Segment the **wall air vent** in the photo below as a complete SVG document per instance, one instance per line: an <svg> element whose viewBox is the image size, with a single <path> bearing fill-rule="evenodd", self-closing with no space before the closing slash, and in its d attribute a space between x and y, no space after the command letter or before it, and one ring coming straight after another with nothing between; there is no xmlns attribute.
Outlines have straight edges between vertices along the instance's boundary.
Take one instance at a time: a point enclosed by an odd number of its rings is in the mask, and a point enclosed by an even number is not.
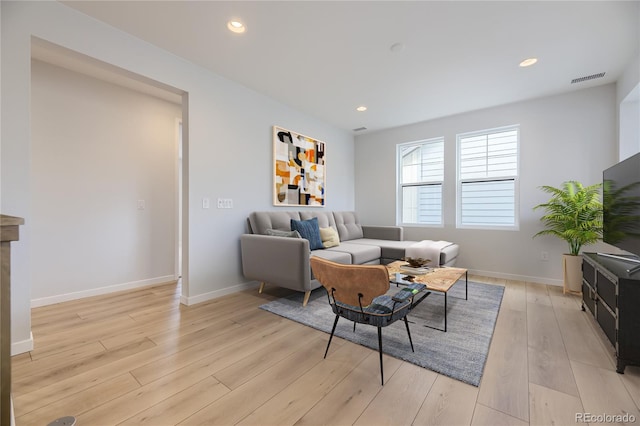
<svg viewBox="0 0 640 426"><path fill-rule="evenodd" d="M606 72L602 72L602 73L595 74L578 78L573 79L571 82L571 84L579 83L590 80L604 77L605 73Z"/></svg>
<svg viewBox="0 0 640 426"><path fill-rule="evenodd" d="M357 132L362 131L368 129L365 127L361 127L353 129L354 132Z"/></svg>

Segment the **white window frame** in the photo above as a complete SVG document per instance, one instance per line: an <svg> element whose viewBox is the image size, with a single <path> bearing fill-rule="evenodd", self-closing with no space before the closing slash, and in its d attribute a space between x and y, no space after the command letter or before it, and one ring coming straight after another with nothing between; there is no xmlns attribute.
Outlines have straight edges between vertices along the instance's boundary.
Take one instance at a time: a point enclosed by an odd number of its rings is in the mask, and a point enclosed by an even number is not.
<svg viewBox="0 0 640 426"><path fill-rule="evenodd" d="M437 137L428 139L398 144L396 150L397 188L396 225L401 226L440 228L444 227L444 137ZM442 175L440 180L428 180L406 183L403 182L402 173L403 173L402 164L402 150L412 146L418 147L430 143L438 143L442 144ZM430 186L432 185L439 185L441 189L440 196L440 223L434 223L404 222L404 208L403 189L407 187L415 187Z"/></svg>
<svg viewBox="0 0 640 426"><path fill-rule="evenodd" d="M519 193L520 157L520 124L458 134L456 136L456 227L460 229L510 230L519 230ZM506 174L499 176L486 176L482 178L461 178L461 141L466 138L478 136L485 136L509 131L516 131L517 135L516 146L516 170L515 174ZM513 181L514 199L514 223L511 225L483 224L462 224L462 186L466 183L475 183L501 181Z"/></svg>

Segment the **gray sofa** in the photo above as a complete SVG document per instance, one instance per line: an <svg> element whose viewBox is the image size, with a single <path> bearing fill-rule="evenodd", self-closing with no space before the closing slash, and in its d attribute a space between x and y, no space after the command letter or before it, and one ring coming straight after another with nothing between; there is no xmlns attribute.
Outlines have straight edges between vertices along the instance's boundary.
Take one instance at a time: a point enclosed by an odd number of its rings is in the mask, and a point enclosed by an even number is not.
<svg viewBox="0 0 640 426"><path fill-rule="evenodd" d="M249 233L241 235L241 248L243 273L246 278L260 282L260 293L267 283L291 289L305 293L303 305L307 304L310 292L322 284L313 279L309 261L310 257L315 256L345 264L384 264L403 258L407 248L418 243L414 241L403 241L403 228L395 226L362 226L355 212L305 211L262 211L251 213L248 219ZM338 232L340 243L334 247L311 250L309 240L302 238L268 235L278 231L291 231L291 220L308 220L315 217L318 221L318 228L326 228L331 227ZM456 243L440 250L440 257L437 263L442 266L451 266L455 263L459 248Z"/></svg>

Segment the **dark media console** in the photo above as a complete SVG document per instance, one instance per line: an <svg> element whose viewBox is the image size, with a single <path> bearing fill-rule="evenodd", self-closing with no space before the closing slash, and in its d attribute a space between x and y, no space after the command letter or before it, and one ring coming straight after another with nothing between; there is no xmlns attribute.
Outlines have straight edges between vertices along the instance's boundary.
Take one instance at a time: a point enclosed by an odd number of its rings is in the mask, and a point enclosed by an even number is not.
<svg viewBox="0 0 640 426"><path fill-rule="evenodd" d="M622 374L627 365L640 365L640 272L628 272L634 266L632 262L627 262L624 257L601 255L594 253L584 253L582 268L583 273L582 290L582 309L588 308L615 349L617 363L616 371Z"/></svg>

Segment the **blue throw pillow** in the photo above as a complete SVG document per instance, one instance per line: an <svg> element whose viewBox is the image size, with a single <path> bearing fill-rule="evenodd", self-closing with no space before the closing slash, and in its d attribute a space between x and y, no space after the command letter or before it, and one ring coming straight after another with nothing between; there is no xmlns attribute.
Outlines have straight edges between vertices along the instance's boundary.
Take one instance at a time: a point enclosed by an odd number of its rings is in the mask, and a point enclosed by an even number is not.
<svg viewBox="0 0 640 426"><path fill-rule="evenodd" d="M323 249L324 247L320 235L318 221L316 216L314 218L307 220L302 221L291 219L290 225L292 230L298 231L302 237L308 240L310 245L310 250Z"/></svg>

